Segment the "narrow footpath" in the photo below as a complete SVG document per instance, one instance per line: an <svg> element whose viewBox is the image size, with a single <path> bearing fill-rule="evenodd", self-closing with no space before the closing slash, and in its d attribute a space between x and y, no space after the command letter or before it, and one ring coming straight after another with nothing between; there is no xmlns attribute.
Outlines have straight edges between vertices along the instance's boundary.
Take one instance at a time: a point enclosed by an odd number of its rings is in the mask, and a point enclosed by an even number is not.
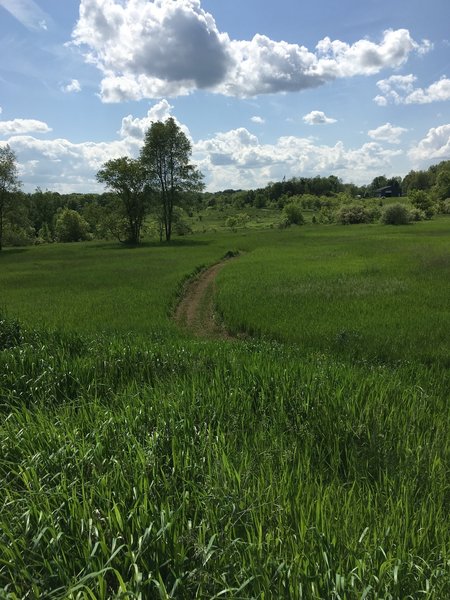
<svg viewBox="0 0 450 600"><path fill-rule="evenodd" d="M212 339L235 339L218 322L214 313L214 303L215 281L218 273L223 269L230 259L225 259L220 262L204 270L187 284L184 294L175 311L174 318L177 323L183 328L188 330L197 337Z"/></svg>

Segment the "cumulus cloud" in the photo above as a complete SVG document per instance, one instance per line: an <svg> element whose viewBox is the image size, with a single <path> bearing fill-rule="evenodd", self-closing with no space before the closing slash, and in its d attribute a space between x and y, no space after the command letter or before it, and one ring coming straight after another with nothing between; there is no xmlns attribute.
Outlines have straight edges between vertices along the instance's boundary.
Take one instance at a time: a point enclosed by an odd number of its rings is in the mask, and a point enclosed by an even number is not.
<svg viewBox="0 0 450 600"><path fill-rule="evenodd" d="M45 123L24 119L16 119L12 121L0 121L0 135L10 136L0 141L0 146L8 144L17 153L20 169L20 176L25 188L29 190L39 186L63 193L70 192L102 191L103 187L96 181L96 173L106 161L123 156L137 157L142 146L145 131L153 121L164 120L171 116L172 107L165 99L149 108L146 116L140 118L129 115L123 118L118 139L108 142L87 142L75 143L63 138L40 139L32 135L25 135L25 133L39 133L52 131ZM179 123L185 133L189 135L188 128ZM15 124L2 127L6 124Z"/></svg>
<svg viewBox="0 0 450 600"><path fill-rule="evenodd" d="M47 30L49 24L51 20L47 14L32 0L0 0L0 5L5 9L23 25L27 28L33 30Z"/></svg>
<svg viewBox="0 0 450 600"><path fill-rule="evenodd" d="M92 142L76 143L61 138L44 140L28 135L14 135L0 144L9 144L18 156L20 168L20 175L26 189L33 189L38 186L63 193L70 192L102 191L102 187L96 181L96 173L107 160L126 155L137 155L141 146L128 139L97 143Z"/></svg>
<svg viewBox="0 0 450 600"><path fill-rule="evenodd" d="M84 51L86 60L97 67L103 74L100 91L103 102L118 102L130 99L169 97L187 94L200 88L231 96L248 97L268 93L295 91L316 87L336 78L375 74L385 68L397 68L406 62L411 52L427 52L430 47L428 42L417 43L406 29L385 31L379 43L364 39L351 44L327 38L320 40L313 52L302 45L273 40L259 33L250 40L232 40L226 32L219 31L213 16L202 8L199 0L81 0L79 18L72 35L73 43Z"/></svg>
<svg viewBox="0 0 450 600"><path fill-rule="evenodd" d="M417 143L418 144L409 150L408 156L413 160L419 163L423 161L436 160L441 160L450 159L450 124L446 124L430 129L424 138Z"/></svg>
<svg viewBox="0 0 450 600"><path fill-rule="evenodd" d="M47 133L51 131L51 128L44 122L38 120L17 118L17 119L6 121L0 121L0 136L6 136L33 132L36 133Z"/></svg>
<svg viewBox="0 0 450 600"><path fill-rule="evenodd" d="M304 122L310 125L325 124L331 124L336 122L336 119L332 118L326 116L324 112L316 110L314 110L304 116L303 119Z"/></svg>
<svg viewBox="0 0 450 600"><path fill-rule="evenodd" d="M122 2L111 0L81 0L79 19L73 33L74 43L88 48L86 59L97 66L105 75L101 88L102 97L106 101L119 101L124 98L138 99L148 97L172 96L187 93L193 89L211 88L224 79L230 59L227 47L228 37L218 31L212 16L201 9L199 0L156 0L152 2L145 0L133 0Z"/></svg>
<svg viewBox="0 0 450 600"><path fill-rule="evenodd" d="M160 121L165 121L172 116L177 124L189 139L191 138L189 130L186 126L178 121L172 114L173 107L165 98L151 107L148 111L146 116L142 118L133 118L132 114L123 118L121 127L119 131L120 136L124 138L134 138L139 141L143 140L146 132L153 122Z"/></svg>
<svg viewBox="0 0 450 600"><path fill-rule="evenodd" d="M450 79L445 76L425 88L415 87L414 84L417 80L416 76L411 74L404 76L392 76L387 79L380 80L376 83L382 93L373 99L379 106L385 106L390 103L399 104L423 104L450 100Z"/></svg>
<svg viewBox="0 0 450 600"><path fill-rule="evenodd" d="M389 172L392 168L392 161L403 152L397 149L386 149L374 140L356 148L348 148L341 142L331 145L322 145L309 138L290 136L281 137L272 144L264 144L253 133L242 127L230 131L218 132L209 138L192 142L193 150L193 159L205 175L208 189L214 190L235 187L249 188L263 186L272 180L302 175L308 176L336 174L344 179L360 183L365 183L381 172ZM172 107L165 99L150 107L145 117L127 116L123 118L117 139L110 142L87 142L75 143L64 138L42 139L30 134L18 133L17 126L9 137L0 141L0 145L9 144L17 154L20 167L20 176L26 190L31 190L38 186L61 192L73 192L102 191L103 187L96 182L96 173L107 160L126 155L137 157L142 146L145 130L154 120L164 120L171 115ZM44 131L50 130L46 124L42 124ZM15 123L27 120L15 119ZM179 124L187 131L186 126Z"/></svg>
<svg viewBox="0 0 450 600"><path fill-rule="evenodd" d="M356 149L346 148L342 142L331 145L320 145L310 139L291 136L280 137L274 144L261 144L257 137L244 128L239 128L231 131L217 133L213 138L197 142L194 146L194 155L201 169L208 177L209 189L221 189L229 187L253 187L262 186L272 180L296 176L300 173L306 176L314 176L318 174L328 175L332 173L351 181L365 183L380 172L391 169L393 158L402 154L401 150L386 149L376 142L369 142Z"/></svg>
<svg viewBox="0 0 450 600"><path fill-rule="evenodd" d="M61 88L64 93L76 93L81 91L81 86L78 80L77 79L73 79L67 84L62 86Z"/></svg>
<svg viewBox="0 0 450 600"><path fill-rule="evenodd" d="M259 116L252 116L250 120L254 123L259 124L265 124L265 119Z"/></svg>
<svg viewBox="0 0 450 600"><path fill-rule="evenodd" d="M407 129L398 126L394 126L388 122L386 124L382 125L375 129L369 130L368 133L369 137L375 140L381 141L385 141L392 144L399 144L401 140L400 139L402 134L408 131Z"/></svg>

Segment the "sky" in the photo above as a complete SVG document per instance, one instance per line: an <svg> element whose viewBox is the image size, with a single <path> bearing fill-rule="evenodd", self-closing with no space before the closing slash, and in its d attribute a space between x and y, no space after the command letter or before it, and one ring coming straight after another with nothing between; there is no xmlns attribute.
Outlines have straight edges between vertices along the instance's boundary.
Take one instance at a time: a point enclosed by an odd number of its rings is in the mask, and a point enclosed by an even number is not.
<svg viewBox="0 0 450 600"><path fill-rule="evenodd" d="M192 142L192 158L204 175L207 190L256 188L284 178L336 175L345 183L369 184L376 175L400 176L450 158L450 0L150 0L0 0L0 145L8 144L16 152L23 189L30 192L38 187L62 193L103 191L95 175L106 161L123 155L138 157L145 132L152 122L173 117Z"/></svg>

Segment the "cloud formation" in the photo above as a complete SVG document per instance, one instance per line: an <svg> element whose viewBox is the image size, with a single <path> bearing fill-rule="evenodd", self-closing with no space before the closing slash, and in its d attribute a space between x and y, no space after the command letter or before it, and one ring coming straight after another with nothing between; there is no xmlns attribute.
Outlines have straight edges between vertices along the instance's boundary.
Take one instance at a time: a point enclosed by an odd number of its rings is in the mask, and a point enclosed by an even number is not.
<svg viewBox="0 0 450 600"><path fill-rule="evenodd" d="M314 110L304 116L302 120L306 123L310 125L327 124L331 124L336 122L336 119L327 117L323 111Z"/></svg>
<svg viewBox="0 0 450 600"><path fill-rule="evenodd" d="M382 125L375 129L369 130L368 133L369 137L375 140L380 141L385 141L392 144L398 144L402 141L400 139L402 134L408 131L407 129L398 126L394 126L388 122L386 124Z"/></svg>
<svg viewBox="0 0 450 600"><path fill-rule="evenodd" d="M165 98L151 107L148 111L146 116L142 118L134 118L131 114L122 119L122 124L119 133L122 138L134 139L139 141L143 140L146 132L153 122L160 121L165 121L172 115L171 112L173 108ZM177 120L176 117L173 117L175 121L188 138L191 139L190 133L188 128Z"/></svg>
<svg viewBox="0 0 450 600"><path fill-rule="evenodd" d="M26 133L47 133L53 130L45 123L41 121L32 119L25 119L17 118L17 119L5 121L0 121L0 136L7 136Z"/></svg>
<svg viewBox="0 0 450 600"><path fill-rule="evenodd" d="M309 176L335 174L345 180L357 183L365 183L381 172L391 173L393 159L402 154L402 150L385 148L374 140L356 148L347 147L340 141L333 145L319 144L313 139L290 136L281 137L271 144L262 144L256 135L242 127L228 131L218 132L210 138L196 141L192 140L193 159L205 174L208 189L242 188L261 187L274 180L302 175ZM141 117L130 115L123 118L117 139L110 142L90 142L74 143L64 138L44 139L18 133L17 123L26 122L30 132L32 120L15 119L16 126L11 131L11 135L0 141L0 145L9 144L17 154L20 167L20 176L26 190L31 190L38 186L61 192L72 192L103 191L103 187L96 182L96 173L107 160L127 155L137 157L142 146L145 130L156 120L163 120L172 115L172 107L165 99L148 108L147 116ZM51 131L45 123L35 122L35 132ZM183 124L179 124L190 138L189 130ZM11 129L4 128L5 135Z"/></svg>
<svg viewBox="0 0 450 600"><path fill-rule="evenodd" d="M379 106L385 106L390 103L397 104L425 104L435 102L450 100L450 79L445 76L425 88L413 87L417 77L412 74L402 76L394 76L378 81L377 85L382 93L373 99Z"/></svg>
<svg viewBox="0 0 450 600"><path fill-rule="evenodd" d="M74 44L82 49L88 62L96 66L104 75L99 89L103 102L116 102L146 98L174 97L202 89L231 96L248 97L262 94L302 90L319 86L337 78L376 74L385 68L396 68L404 64L412 52L424 53L430 49L430 42L417 43L406 29L385 31L379 44L365 39L350 44L328 38L319 41L313 52L304 46L273 40L257 33L252 40L231 40L226 32L220 32L212 15L203 9L199 0L81 0L79 18L72 35Z"/></svg>
<svg viewBox="0 0 450 600"><path fill-rule="evenodd" d="M419 141L417 145L408 151L408 156L417 163L424 161L439 160L445 160L450 159L450 124L445 124L434 128L431 128L423 139Z"/></svg>
<svg viewBox="0 0 450 600"><path fill-rule="evenodd" d="M340 141L333 145L319 145L313 139L288 136L281 137L273 144L261 144L257 137L243 127L226 132L217 133L212 139L198 141L194 146L194 156L197 160L202 171L207 175L210 189L222 189L232 187L241 187L245 188L262 186L272 180L303 175L308 176L336 174L344 179L360 183L367 183L368 179L383 171L392 170L392 159L402 154L401 150L386 149L376 142L369 142L356 149L347 148Z"/></svg>
<svg viewBox="0 0 450 600"><path fill-rule="evenodd" d="M81 86L78 80L76 79L72 79L69 83L65 85L61 88L64 93L76 93L81 91Z"/></svg>

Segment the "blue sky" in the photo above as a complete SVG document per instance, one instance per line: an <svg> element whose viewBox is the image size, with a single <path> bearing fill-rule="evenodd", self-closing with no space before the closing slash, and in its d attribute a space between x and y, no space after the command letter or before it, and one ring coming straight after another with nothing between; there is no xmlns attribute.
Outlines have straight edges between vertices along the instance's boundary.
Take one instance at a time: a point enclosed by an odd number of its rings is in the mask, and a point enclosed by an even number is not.
<svg viewBox="0 0 450 600"><path fill-rule="evenodd" d="M94 176L105 161L123 155L138 156L145 131L153 121L173 116L191 139L194 159L204 173L207 189L252 188L293 176L337 175L345 182L368 183L377 175L402 175L450 158L450 14L448 0L318 0L314 2L295 0L202 0L0 0L0 144L8 144L17 153L24 190L31 191L37 187L62 192L102 191Z"/></svg>

